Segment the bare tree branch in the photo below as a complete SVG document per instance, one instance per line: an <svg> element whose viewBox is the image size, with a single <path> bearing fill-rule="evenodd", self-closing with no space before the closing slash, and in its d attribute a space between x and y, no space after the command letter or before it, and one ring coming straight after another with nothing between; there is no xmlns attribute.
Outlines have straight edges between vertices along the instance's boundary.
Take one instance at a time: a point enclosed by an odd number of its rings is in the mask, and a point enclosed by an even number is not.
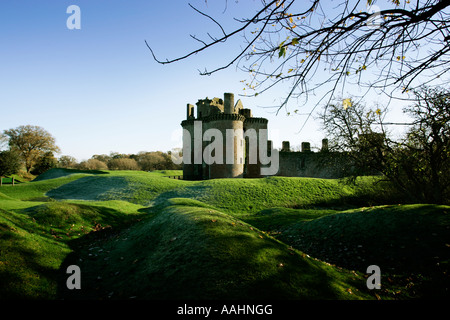
<svg viewBox="0 0 450 320"><path fill-rule="evenodd" d="M376 0L342 0L336 4L328 0L312 0L308 2L296 0L277 0L269 1L261 0L261 8L253 15L247 18L233 19L243 25L229 32L213 17L190 5L193 10L212 21L219 27L221 35L216 38L207 33L209 40L202 40L194 35L190 37L201 43L201 47L176 58L163 61L156 58L153 49L145 42L156 62L163 64L179 62L239 35L243 37L243 44L239 52L213 69L201 71L200 75L210 75L237 63L237 68L249 74L251 79L243 82L251 96L263 94L276 86L288 85L289 89L278 105L278 111L287 106L290 100L302 99L305 105L310 95L322 88L324 93L312 108L306 120L310 119L313 111L326 99L325 106L338 94L342 95L349 85L356 85L367 93L372 90L386 94L391 99L397 98L393 92L407 92L422 85L448 76L450 56L450 13L448 9L450 2L443 0L416 0L414 4L407 0L395 0L379 3L382 8L376 12L371 11Z"/></svg>

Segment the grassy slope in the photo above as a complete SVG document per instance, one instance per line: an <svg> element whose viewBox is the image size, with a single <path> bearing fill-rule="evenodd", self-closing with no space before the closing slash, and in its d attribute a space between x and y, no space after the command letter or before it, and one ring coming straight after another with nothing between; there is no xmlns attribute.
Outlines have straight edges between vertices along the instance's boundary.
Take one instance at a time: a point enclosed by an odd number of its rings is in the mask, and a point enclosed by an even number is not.
<svg viewBox="0 0 450 320"><path fill-rule="evenodd" d="M61 264L71 251L71 242L75 239L108 226L121 227L146 213L141 206L121 201L109 201L100 203L84 204L55 202L45 196L45 192L80 178L87 175L77 175L67 177L3 187L0 194L0 246L1 250L0 261L0 298L55 298L57 287L57 275Z"/></svg>
<svg viewBox="0 0 450 320"><path fill-rule="evenodd" d="M0 192L0 200L3 199L11 199L11 198Z"/></svg>
<svg viewBox="0 0 450 320"><path fill-rule="evenodd" d="M156 198L161 193L185 186L190 184L186 181L170 179L165 177L159 173L151 173L136 171L108 171L107 175L88 175L60 186L47 192L47 196L60 200L68 199L91 200L97 200L101 201L108 200L121 200L143 205L150 205L152 200Z"/></svg>
<svg viewBox="0 0 450 320"><path fill-rule="evenodd" d="M64 177L66 177L77 174L107 174L107 172L106 171L94 170L80 170L72 169L58 168L54 168L56 169L49 170L38 176L32 181L34 182L41 181L59 178Z"/></svg>
<svg viewBox="0 0 450 320"><path fill-rule="evenodd" d="M145 205L158 205L171 198L177 197L192 198L212 205L236 216L255 213L261 210L278 206L297 208L312 206L336 206L381 203L388 201L385 197L386 185L381 183L374 187L372 178L368 177L361 179L354 185L343 184L336 180L304 178L273 177L261 179L222 179L202 181L187 181L164 178L162 173L150 173L131 171L110 171L108 175L90 175L71 181L47 192L47 196L60 200L78 199L83 200L108 200L117 199Z"/></svg>
<svg viewBox="0 0 450 320"><path fill-rule="evenodd" d="M47 197L45 193L55 188L59 187L72 181L74 181L82 177L86 177L91 175L85 174L75 174L53 179L19 184L14 186L8 185L2 187L1 192L5 195L11 198L19 200L44 201L48 201Z"/></svg>
<svg viewBox="0 0 450 320"><path fill-rule="evenodd" d="M207 207L203 204L190 199L176 198L169 201L163 211L105 242L94 243L89 249L72 258L67 264L75 262L79 264L82 270L88 270L84 275L84 280L87 284L81 293L62 289L65 297L73 298L80 293L83 299L93 297L126 299L132 297L140 299L276 299L359 299L372 297L363 286L364 280L347 271L331 267L287 246L248 224L227 214Z"/></svg>
<svg viewBox="0 0 450 320"><path fill-rule="evenodd" d="M385 279L390 288L382 291L389 297L409 298L414 297L440 298L449 297L450 279L448 275L450 271L450 206L418 204L393 205L358 208L349 210L297 210L285 208L275 208L264 210L250 217L246 221L265 230L278 239L315 257L332 264L365 273L368 266L372 264L380 266Z"/></svg>
<svg viewBox="0 0 450 320"><path fill-rule="evenodd" d="M363 209L341 212L341 206L376 204L387 200L378 198L386 186L379 184L374 186L370 178L360 180L358 186L343 186L334 180L283 178L256 179L252 180L230 179L190 182L164 178L165 173L121 172L107 172L107 174L72 174L33 182L13 187L4 187L0 196L1 245L8 246L9 258L2 253L0 264L0 277L11 279L9 287L20 286L14 292L27 297L66 295L65 291L56 292L55 283L65 284L63 280L58 282L55 275L57 269L72 261L83 265L83 294L91 297L150 298L177 297L181 298L222 297L284 297L309 298L369 298L371 293L364 292L365 282L361 276L307 257L302 250L314 257L328 258L319 250L331 243L324 237L330 237L335 248L339 230L346 230L347 247L354 249L365 234L375 233L379 221L388 218L389 208L376 210L372 220L362 216ZM145 214L146 219L122 233L102 231L107 239L98 239L85 234L92 230L98 230L98 223L119 227ZM40 293L38 283L30 286L35 292L27 292L24 287L26 280L19 278L33 275L46 279L49 288ZM59 252L51 257L45 266L48 272L41 273L41 264L26 260L20 248L26 248L32 257L49 256L51 251ZM392 232L400 230L421 208L397 219L402 222ZM430 223L445 216L448 207L436 208ZM300 235L310 235L310 242L300 242ZM39 244L45 252L34 249L32 243ZM445 235L439 234L437 242L442 245ZM272 232L279 240L256 229ZM442 228L448 228L448 220L442 220ZM66 202L49 202L49 197ZM14 274L12 264L21 269ZM23 201L19 199L27 199L41 202ZM335 219L331 224L325 219ZM322 239L312 239L320 234ZM302 251L293 250L290 245Z"/></svg>

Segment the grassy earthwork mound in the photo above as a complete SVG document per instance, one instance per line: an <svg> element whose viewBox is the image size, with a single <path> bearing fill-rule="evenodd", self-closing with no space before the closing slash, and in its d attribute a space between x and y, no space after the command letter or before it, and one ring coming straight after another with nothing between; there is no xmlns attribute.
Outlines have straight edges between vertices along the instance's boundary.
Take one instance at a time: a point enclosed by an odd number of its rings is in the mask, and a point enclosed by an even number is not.
<svg viewBox="0 0 450 320"><path fill-rule="evenodd" d="M448 268L450 244L450 207L427 204L399 204L401 200L385 183L374 177L359 178L354 185L337 180L277 177L258 179L221 179L205 181L186 181L167 178L182 172L84 171L52 169L31 182L3 186L0 190L0 298L88 299L405 299L429 297L448 298ZM66 286L66 268L74 263L82 269L82 290L68 290ZM382 275L382 289L368 290L366 269L370 265L379 265Z"/></svg>

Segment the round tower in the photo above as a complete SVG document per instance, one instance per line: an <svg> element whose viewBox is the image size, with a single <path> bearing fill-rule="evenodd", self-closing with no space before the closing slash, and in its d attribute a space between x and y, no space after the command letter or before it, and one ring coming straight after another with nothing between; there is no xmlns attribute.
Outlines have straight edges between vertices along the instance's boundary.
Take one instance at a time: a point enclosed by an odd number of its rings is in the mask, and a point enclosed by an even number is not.
<svg viewBox="0 0 450 320"><path fill-rule="evenodd" d="M180 123L183 129L183 180L196 180L194 169L194 148L193 150L194 142L194 122L193 118L188 120L184 120Z"/></svg>
<svg viewBox="0 0 450 320"><path fill-rule="evenodd" d="M237 114L219 114L208 117L204 122L204 126L207 131L210 128L217 129L223 138L221 163L217 163L218 161L207 166L209 170L207 174L209 178L228 178L243 177L244 169L244 150L243 123L245 118L241 115Z"/></svg>
<svg viewBox="0 0 450 320"><path fill-rule="evenodd" d="M234 110L234 94L232 93L224 93L224 113L227 114L231 114L235 113Z"/></svg>
<svg viewBox="0 0 450 320"><path fill-rule="evenodd" d="M260 146L260 130L264 129L267 130L268 119L255 117L250 117L245 119L244 123L245 145L245 162L246 166L245 171L245 177L252 178L256 178L261 177L261 165L259 153ZM256 152L256 163L250 163L255 161L255 159L252 159L252 153L254 156ZM261 142L265 146L267 146L267 140Z"/></svg>
<svg viewBox="0 0 450 320"><path fill-rule="evenodd" d="M181 121L181 125L183 129L183 180L196 180L201 179L201 170L200 172L201 164L195 164L195 153L199 148L195 148L195 134L194 130L196 121L194 115L194 106L190 104L187 104L187 111L186 120Z"/></svg>
<svg viewBox="0 0 450 320"><path fill-rule="evenodd" d="M222 163L213 163L206 166L207 170L206 174L210 179L217 178L228 178L243 177L244 169L244 156L243 125L245 117L234 112L234 95L231 93L224 93L224 112L211 115L205 119L203 121L204 130L212 129L216 129L220 132L222 139Z"/></svg>

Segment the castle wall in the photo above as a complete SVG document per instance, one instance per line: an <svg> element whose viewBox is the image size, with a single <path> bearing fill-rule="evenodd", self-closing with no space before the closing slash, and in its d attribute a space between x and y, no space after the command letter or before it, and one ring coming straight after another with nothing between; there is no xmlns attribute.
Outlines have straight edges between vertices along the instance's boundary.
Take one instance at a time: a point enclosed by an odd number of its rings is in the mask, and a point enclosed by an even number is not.
<svg viewBox="0 0 450 320"><path fill-rule="evenodd" d="M354 169L349 158L341 153L327 152L302 152L280 151L279 154L279 170L276 176L303 177L326 178L341 178L350 175Z"/></svg>
<svg viewBox="0 0 450 320"><path fill-rule="evenodd" d="M259 152L261 130L267 130L268 119L253 117L250 109L245 109L240 100L234 105L234 94L225 92L224 98L202 99L197 102L197 117L194 116L194 105L187 104L186 118L180 125L189 132L183 139L183 144L190 142L191 148L190 154L186 155L186 159L190 159L190 163L183 162L183 179L192 180L223 178L240 178L244 177L253 178L261 177L261 167L266 167L261 164ZM355 169L350 158L342 153L328 152L328 139L323 139L321 152L312 152L309 142L302 142L301 152L291 152L289 141L283 141L283 146L279 154L278 176L328 178L340 178L351 175ZM215 150L214 138L209 141L203 141L204 136L196 137L199 145L195 146L194 126L200 123L202 136L209 129L215 129L223 139L220 145L223 157L220 164L209 159L205 160L204 155L205 147L216 161L221 152L216 155ZM230 128L235 135L231 142L231 148L235 154L231 164L227 164L227 146L230 142L227 138L227 132ZM250 163L250 150L255 143L256 147L256 163ZM195 152L198 152L197 159L203 158L203 163L194 165ZM247 136L254 130L256 140L250 141ZM266 143L268 147L268 154L270 154L271 146L271 141L261 141L262 144Z"/></svg>
<svg viewBox="0 0 450 320"><path fill-rule="evenodd" d="M301 177L309 177L335 179L356 175L377 175L380 173L373 170L367 169L363 170L357 169L352 158L347 154L339 152L329 152L328 139L322 139L322 149L318 152L312 152L310 146L310 142L302 142L301 147L301 152L294 152L290 151L290 145L288 141L283 141L282 145L282 149L279 153L279 169L276 175L280 176Z"/></svg>
<svg viewBox="0 0 450 320"><path fill-rule="evenodd" d="M246 118L244 125L244 132L254 129L256 133L256 141L250 141L250 138L246 137L245 140L245 159L244 176L250 178L256 178L261 177L261 163L259 155L259 148L260 130L267 129L268 120L263 118ZM255 164L250 163L249 153L250 154L251 143L257 144L256 145L257 160ZM267 140L262 142L267 146ZM250 116L251 112L247 111ZM250 110L248 109L242 109L245 110Z"/></svg>

